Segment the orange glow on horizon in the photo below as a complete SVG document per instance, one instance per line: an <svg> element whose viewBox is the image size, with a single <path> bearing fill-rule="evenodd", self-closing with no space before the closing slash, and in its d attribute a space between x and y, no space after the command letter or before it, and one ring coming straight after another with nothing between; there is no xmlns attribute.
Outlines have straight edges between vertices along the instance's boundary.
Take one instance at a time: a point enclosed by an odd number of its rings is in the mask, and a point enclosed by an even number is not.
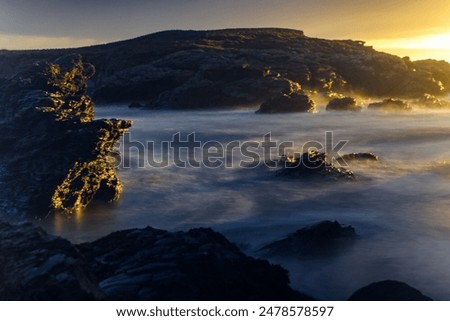
<svg viewBox="0 0 450 321"><path fill-rule="evenodd" d="M372 45L376 50L389 52L390 53L401 56L409 56L412 60L427 59L433 59L450 61L450 33L440 33L436 34L432 34L406 38L380 39L375 39L367 42L368 45Z"/></svg>

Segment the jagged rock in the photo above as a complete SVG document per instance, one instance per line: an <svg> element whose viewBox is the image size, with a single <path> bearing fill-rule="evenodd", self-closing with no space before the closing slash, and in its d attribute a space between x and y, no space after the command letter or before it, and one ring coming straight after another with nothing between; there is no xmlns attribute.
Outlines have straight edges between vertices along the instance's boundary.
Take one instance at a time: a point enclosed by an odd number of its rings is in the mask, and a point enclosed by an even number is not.
<svg viewBox="0 0 450 321"><path fill-rule="evenodd" d="M12 225L0 222L0 300L82 300L103 299L105 296L91 270L91 262L87 261L81 253L68 241L61 238L49 235L42 229L34 227L30 224Z"/></svg>
<svg viewBox="0 0 450 321"><path fill-rule="evenodd" d="M116 232L94 242L80 245L81 252L95 262L95 273L100 281L100 286L110 299L115 300L293 300L312 299L289 288L287 271L278 266L271 265L266 261L253 259L245 255L222 235L209 229L193 229L187 232L172 233L148 227L144 229L138 229Z"/></svg>
<svg viewBox="0 0 450 321"><path fill-rule="evenodd" d="M113 233L94 242L75 245L64 239L49 235L44 231L29 224L13 225L0 222L0 300L159 300L309 300L313 298L290 289L287 271L264 260L254 259L245 255L222 235L209 229L194 229L187 232L172 233L151 228L127 230Z"/></svg>
<svg viewBox="0 0 450 321"><path fill-rule="evenodd" d="M383 102L378 102L372 103L368 105L368 109L386 111L411 111L412 109L408 103L404 101L396 99L389 98L382 101Z"/></svg>
<svg viewBox="0 0 450 321"><path fill-rule="evenodd" d="M320 153L316 151L311 151L302 154L299 158L283 157L279 160L278 164L281 168L277 170L276 175L295 178L314 178L318 177L327 178L344 178L353 179L354 175L352 171L337 167L327 161L327 155L324 153Z"/></svg>
<svg viewBox="0 0 450 321"><path fill-rule="evenodd" d="M412 62L408 59L379 52L359 41L309 38L301 31L296 30L269 28L199 31L169 31L157 33L126 41L84 48L65 50L25 51L0 51L0 115L11 114L11 104L7 102L12 92L8 90L13 75L18 70L39 60L53 60L70 52L81 54L85 59L97 67L97 72L90 83L90 93L95 100L104 103L139 101L150 107L192 108L220 107L250 105L256 106L286 90L290 82L300 83L304 88L324 92L356 92L369 96L389 96L419 98L425 93L440 96L450 93L450 63L432 60Z"/></svg>
<svg viewBox="0 0 450 321"><path fill-rule="evenodd" d="M421 292L405 283L397 281L389 280L377 282L371 284L356 291L349 299L351 301L431 301L432 299L422 294Z"/></svg>
<svg viewBox="0 0 450 321"><path fill-rule="evenodd" d="M321 256L327 256L336 254L340 249L347 245L357 237L354 227L347 225L343 225L336 221L323 221L314 225L307 227L301 229L283 239L271 243L263 247L258 251L274 256L314 257Z"/></svg>
<svg viewBox="0 0 450 321"><path fill-rule="evenodd" d="M299 93L293 93L291 94L281 94L264 102L260 107L257 113L281 113L304 112L315 112L316 110L314 101L310 99L307 95Z"/></svg>
<svg viewBox="0 0 450 321"><path fill-rule="evenodd" d="M131 122L113 119L94 120L94 106L91 100L86 94L86 83L93 71L93 66L82 64L81 57L72 55L61 58L52 64L42 64L32 67L28 73L22 73L29 80L21 82L21 93L30 90L26 100L16 106L14 116L1 126L2 130L8 132L10 144L5 148L3 157L7 171L2 180L7 188L1 189L0 198L3 202L5 211L44 215L50 210L72 211L77 208L87 206L94 198L108 201L117 200L121 191L121 184L115 172L110 153L122 134L131 126ZM35 84L43 87L34 88ZM33 98L37 99L33 105Z"/></svg>
<svg viewBox="0 0 450 321"><path fill-rule="evenodd" d="M362 110L362 106L357 106L356 101L354 98L350 97L345 97L341 98L337 98L333 99L327 104L326 109L328 111L355 111L357 112Z"/></svg>

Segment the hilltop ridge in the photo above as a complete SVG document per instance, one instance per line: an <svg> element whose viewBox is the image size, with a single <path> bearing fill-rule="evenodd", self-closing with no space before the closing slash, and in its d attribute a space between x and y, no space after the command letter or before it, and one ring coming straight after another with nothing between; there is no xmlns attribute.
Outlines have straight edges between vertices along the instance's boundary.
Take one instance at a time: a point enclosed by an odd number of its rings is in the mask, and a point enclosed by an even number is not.
<svg viewBox="0 0 450 321"><path fill-rule="evenodd" d="M407 57L402 58L375 50L362 41L348 40L330 40L308 37L300 30L272 28L256 28L252 29L232 29L197 31L172 30L159 32L128 40L82 48L22 51L0 51L0 108L19 108L13 93L17 91L17 78L20 72L40 60L51 61L61 56L73 53L82 55L85 61L96 65L97 73L89 84L89 91L94 100L101 103L128 103L135 101L152 108L194 108L257 105L281 92L289 92L295 87L327 93L358 94L377 97L419 98L425 93L437 96L450 93L450 66L449 62L432 60L412 61Z"/></svg>

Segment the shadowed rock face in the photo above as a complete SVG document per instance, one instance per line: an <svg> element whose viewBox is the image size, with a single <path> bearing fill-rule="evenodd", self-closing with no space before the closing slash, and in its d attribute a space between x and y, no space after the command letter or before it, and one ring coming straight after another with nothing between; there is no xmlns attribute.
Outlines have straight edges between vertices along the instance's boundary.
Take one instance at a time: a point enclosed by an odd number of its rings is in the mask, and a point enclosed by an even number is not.
<svg viewBox="0 0 450 321"><path fill-rule="evenodd" d="M295 292L289 288L287 272L280 267L271 265L267 261L251 259L243 254L223 236L209 229L194 229L187 232L171 233L151 228L140 230L132 230L117 232L91 243L80 245L81 251L88 257L96 261L97 265L95 272L98 278L102 280L100 285L110 299L126 300L239 300L310 299L309 297Z"/></svg>
<svg viewBox="0 0 450 321"><path fill-rule="evenodd" d="M50 210L61 210L69 212L87 206L94 198L112 202L120 196L121 184L115 172L110 154L111 150L124 132L131 126L131 122L113 119L105 120L94 120L94 106L90 98L86 94L86 84L93 71L93 66L83 63L80 56L69 56L60 59L49 65L44 63L34 66L29 70L23 72L16 82L10 83L12 93L16 89L25 98L14 105L14 112L2 126L2 130L9 134L1 139L7 145L2 156L6 165L6 177L3 177L3 186L0 197L6 211L44 215Z"/></svg>
<svg viewBox="0 0 450 321"><path fill-rule="evenodd" d="M313 257L328 256L336 254L340 249L345 247L345 245L349 245L349 241L355 240L356 236L355 229L351 226L343 225L336 221L324 221L301 229L283 239L276 241L265 246L259 251L271 256L277 256L300 257L304 258L309 257Z"/></svg>
<svg viewBox="0 0 450 321"><path fill-rule="evenodd" d="M408 103L401 100L389 98L390 99L386 99L381 102L377 102L369 104L368 107L369 110L390 111L411 111L412 109Z"/></svg>
<svg viewBox="0 0 450 321"><path fill-rule="evenodd" d="M351 301L431 301L432 299L422 294L421 292L405 283L397 281L389 280L377 282L371 284L356 291L349 299Z"/></svg>
<svg viewBox="0 0 450 321"><path fill-rule="evenodd" d="M289 94L280 94L275 97L268 100L263 103L257 113L281 113L304 112L315 112L316 110L314 101L310 99L307 95L299 93L293 93Z"/></svg>
<svg viewBox="0 0 450 321"><path fill-rule="evenodd" d="M29 224L15 225L0 222L0 300L97 300L101 299L114 300L307 300L312 298L290 289L287 271L279 266L271 265L267 261L250 258L241 252L222 235L209 229L194 229L187 232L172 233L151 228L128 230L113 233L94 242L75 245L64 239L49 235L44 231Z"/></svg>
<svg viewBox="0 0 450 321"><path fill-rule="evenodd" d="M262 28L258 29L238 29L203 31L169 31L157 33L126 41L84 48L61 50L0 52L0 114L10 112L4 109L9 108L7 88L16 71L40 59L53 60L60 56L75 53L81 54L88 61L96 66L97 72L90 82L90 94L98 103L123 102L127 104L136 101L147 107L194 108L258 105L282 93L287 93L291 83L298 83L306 90L310 89L325 92L355 92L366 96L420 98L425 92L435 96L450 93L450 66L447 62L430 60L414 62L407 59L376 51L360 41L316 39L305 36L302 31L285 29Z"/></svg>
<svg viewBox="0 0 450 321"><path fill-rule="evenodd" d="M343 111L361 111L362 107L356 105L356 101L354 98L350 97L345 97L343 98L337 98L333 99L327 104L326 109L328 111L338 111L336 112Z"/></svg>
<svg viewBox="0 0 450 321"><path fill-rule="evenodd" d="M77 248L68 241L61 238L49 235L42 229L34 227L30 224L14 225L0 222L0 300L88 300L96 298L100 299L105 297L94 275L90 270L91 262L87 261Z"/></svg>

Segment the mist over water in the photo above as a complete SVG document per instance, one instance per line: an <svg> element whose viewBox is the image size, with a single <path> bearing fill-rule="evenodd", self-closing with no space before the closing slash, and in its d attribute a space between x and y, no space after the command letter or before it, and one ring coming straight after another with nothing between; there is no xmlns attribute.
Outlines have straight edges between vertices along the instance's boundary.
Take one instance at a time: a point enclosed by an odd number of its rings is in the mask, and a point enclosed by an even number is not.
<svg viewBox="0 0 450 321"><path fill-rule="evenodd" d="M71 217L56 215L37 222L51 233L64 236L75 242L82 242L95 239L117 230L150 226L173 231L199 227L211 227L225 235L252 256L257 256L260 247L305 226L324 220L337 220L341 223L354 225L359 239L336 256L316 259L280 258L269 258L272 262L281 264L289 270L293 287L321 299L346 299L357 289L372 282L388 279L395 279L406 282L435 299L450 300L450 112L380 113L365 111L361 113L336 113L259 115L252 110L216 111L158 111L130 110L122 106L98 107L96 113L97 118L111 117L134 120L134 126L130 129L131 141L154 141L157 147L161 141L169 141L179 131L183 140L193 131L201 142L212 140L224 143L232 141L261 141L264 135L270 131L274 141L293 141L299 149L307 141L325 142L325 132L332 130L334 141L349 140L343 152L373 152L381 158L379 163L351 163L350 167L358 177L355 181L308 181L275 177L274 172L264 167L253 168L179 168L172 165L166 168L137 167L121 168L117 170L125 188L120 201L115 204L97 204ZM131 150L131 164L138 164L137 151Z"/></svg>

